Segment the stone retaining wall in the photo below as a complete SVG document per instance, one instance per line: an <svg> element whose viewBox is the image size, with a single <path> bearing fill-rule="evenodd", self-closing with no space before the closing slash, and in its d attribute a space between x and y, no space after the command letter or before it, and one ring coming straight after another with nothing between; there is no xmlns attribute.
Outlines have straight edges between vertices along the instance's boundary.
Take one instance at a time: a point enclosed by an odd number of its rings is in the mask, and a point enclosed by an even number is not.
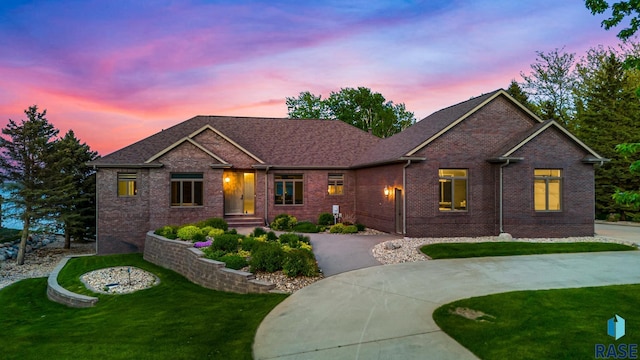
<svg viewBox="0 0 640 360"><path fill-rule="evenodd" d="M48 278L47 295L50 300L70 307L81 308L93 307L98 302L98 298L74 293L60 286L57 280L58 275L61 270L73 256L68 256L63 258L50 274Z"/></svg>
<svg viewBox="0 0 640 360"><path fill-rule="evenodd" d="M266 282L256 280L254 274L226 268L225 263L204 258L204 253L198 249L194 248L192 243L182 241L172 240L156 235L152 232L147 232L144 248L144 259L157 265L176 271L191 281L202 286L211 289L239 293L267 293L274 289L276 285Z"/></svg>

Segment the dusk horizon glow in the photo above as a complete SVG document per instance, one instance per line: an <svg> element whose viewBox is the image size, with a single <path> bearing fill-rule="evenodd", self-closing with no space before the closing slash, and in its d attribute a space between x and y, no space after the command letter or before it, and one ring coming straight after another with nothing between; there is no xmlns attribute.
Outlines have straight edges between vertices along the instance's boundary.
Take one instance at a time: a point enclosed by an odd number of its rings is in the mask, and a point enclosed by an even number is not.
<svg viewBox="0 0 640 360"><path fill-rule="evenodd" d="M46 111L48 120L64 134L71 128L82 142L105 155L197 115L219 115L272 117L287 117L286 97L297 97L303 90L326 97L341 88L363 86L382 94L388 101L403 103L419 120L440 109L509 85L511 80L522 81L520 73L528 74L538 51L547 52L562 48L580 58L594 46L617 46L616 29L607 32L599 26L604 16L592 16L582 0L525 2L504 0L452 1L325 1L310 3L295 1L116 1L35 1L5 1L0 4L0 43L4 52L0 60L0 126L5 127L9 119L18 122L25 118L23 111L33 104Z"/></svg>

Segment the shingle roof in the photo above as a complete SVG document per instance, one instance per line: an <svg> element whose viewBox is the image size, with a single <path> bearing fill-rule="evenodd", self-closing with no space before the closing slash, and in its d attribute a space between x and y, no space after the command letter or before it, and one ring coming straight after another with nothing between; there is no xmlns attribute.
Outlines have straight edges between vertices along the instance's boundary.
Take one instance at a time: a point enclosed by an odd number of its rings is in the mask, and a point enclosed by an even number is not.
<svg viewBox="0 0 640 360"><path fill-rule="evenodd" d="M492 92L479 96L455 105L442 109L415 123L415 124L401 132L385 139L375 148L368 152L358 159L357 164L362 166L368 164L380 163L397 160L403 157L413 155L412 153L428 140L436 136L442 131L457 121L463 118L479 106L496 95L505 90L497 90Z"/></svg>
<svg viewBox="0 0 640 360"><path fill-rule="evenodd" d="M341 121L325 120L300 120L277 118L234 117L222 116L196 116L92 162L91 165L102 166L129 165L142 164L178 141L208 125L217 130L268 165L284 166L335 167L348 167L363 153L375 146L381 139Z"/></svg>

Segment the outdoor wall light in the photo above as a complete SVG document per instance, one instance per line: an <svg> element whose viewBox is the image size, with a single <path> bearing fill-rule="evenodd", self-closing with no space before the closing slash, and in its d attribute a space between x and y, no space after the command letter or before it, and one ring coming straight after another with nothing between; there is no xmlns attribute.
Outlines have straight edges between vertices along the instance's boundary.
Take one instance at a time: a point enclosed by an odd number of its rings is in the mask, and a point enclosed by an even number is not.
<svg viewBox="0 0 640 360"><path fill-rule="evenodd" d="M390 191L388 187L385 187L383 191L385 196L387 196L388 197L390 193Z"/></svg>
<svg viewBox="0 0 640 360"><path fill-rule="evenodd" d="M230 176L229 178L228 176L224 178L224 180L226 183L230 183L230 179L231 181Z"/></svg>

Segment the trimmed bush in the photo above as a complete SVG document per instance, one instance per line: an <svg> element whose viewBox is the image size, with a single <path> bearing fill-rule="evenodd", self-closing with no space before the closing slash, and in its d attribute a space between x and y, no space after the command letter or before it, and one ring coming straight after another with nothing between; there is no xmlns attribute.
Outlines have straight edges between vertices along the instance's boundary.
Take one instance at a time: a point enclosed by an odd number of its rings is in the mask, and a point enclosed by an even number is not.
<svg viewBox="0 0 640 360"><path fill-rule="evenodd" d="M202 234L201 229L198 227L194 225L187 225L182 227L177 230L177 237L183 240L189 241L193 241L194 237L198 234ZM199 239L201 240L197 240L197 241L201 241L204 239Z"/></svg>
<svg viewBox="0 0 640 360"><path fill-rule="evenodd" d="M316 276L318 273L318 267L313 253L309 251L301 249L293 249L286 253L283 263L282 269L284 274L289 277L295 277L299 275L308 276Z"/></svg>
<svg viewBox="0 0 640 360"><path fill-rule="evenodd" d="M286 214L280 214L275 217L273 222L271 224L271 228L275 230L286 231L291 230L297 223L297 219L293 216Z"/></svg>
<svg viewBox="0 0 640 360"><path fill-rule="evenodd" d="M299 222L293 227L293 231L305 233L318 233L320 230L318 226L310 222Z"/></svg>
<svg viewBox="0 0 640 360"><path fill-rule="evenodd" d="M335 224L334 223L334 218L333 214L329 213L322 213L319 215L318 224L319 225L327 226Z"/></svg>
<svg viewBox="0 0 640 360"><path fill-rule="evenodd" d="M365 231L366 229L365 225L358 223L355 224L355 225L357 228L358 232Z"/></svg>
<svg viewBox="0 0 640 360"><path fill-rule="evenodd" d="M282 266L284 258L284 251L278 243L268 242L262 243L262 242L254 246L250 263L249 261L251 272L261 271L274 272L282 269Z"/></svg>
<svg viewBox="0 0 640 360"><path fill-rule="evenodd" d="M300 247L300 243L303 243L310 244L310 240L309 237L300 234L290 233L285 233L280 236L279 241L282 245L287 245L291 248L298 248Z"/></svg>
<svg viewBox="0 0 640 360"><path fill-rule="evenodd" d="M343 231L345 227L346 226L341 223L338 223L332 226L331 227L329 231L331 232L329 233L343 233Z"/></svg>
<svg viewBox="0 0 640 360"><path fill-rule="evenodd" d="M226 231L228 230L228 224L224 219L218 218L211 218L204 220L202 223L203 227L208 226Z"/></svg>
<svg viewBox="0 0 640 360"><path fill-rule="evenodd" d="M357 226L353 225L347 225L340 223L338 223L330 228L330 233L336 233L347 234L356 233L359 231L358 230Z"/></svg>
<svg viewBox="0 0 640 360"><path fill-rule="evenodd" d="M239 241L240 235L230 234L223 234L214 238L214 240L211 246L214 250L220 250L224 251L228 253L233 253L238 251Z"/></svg>
<svg viewBox="0 0 640 360"><path fill-rule="evenodd" d="M178 237L177 234L177 227L173 226L167 226L169 225L161 227L153 232L157 235L162 236L168 239L175 239Z"/></svg>
<svg viewBox="0 0 640 360"><path fill-rule="evenodd" d="M201 232L194 234L191 240L193 242L202 242L206 241L206 235L201 230Z"/></svg>
<svg viewBox="0 0 640 360"><path fill-rule="evenodd" d="M204 253L206 258L214 260L220 261L220 258L226 255L225 251L219 250L215 250L210 246L211 247L206 247L199 249Z"/></svg>
<svg viewBox="0 0 640 360"><path fill-rule="evenodd" d="M221 261L225 263L227 268L233 269L235 270L239 270L247 266L247 262L245 258L240 255L236 254L226 254L218 259L218 261Z"/></svg>
<svg viewBox="0 0 640 360"><path fill-rule="evenodd" d="M264 228L260 227L257 227L253 229L252 235L255 237L259 237L268 233L267 232Z"/></svg>
<svg viewBox="0 0 640 360"><path fill-rule="evenodd" d="M260 242L255 237L251 236L240 239L242 240L241 241L241 249L245 251L253 251L254 247L255 247L256 243Z"/></svg>
<svg viewBox="0 0 640 360"><path fill-rule="evenodd" d="M224 230L216 228L211 228L213 229L209 231L207 236L213 238L214 238L225 233Z"/></svg>
<svg viewBox="0 0 640 360"><path fill-rule="evenodd" d="M268 241L274 241L278 240L278 236L273 231L269 231L266 235L267 242Z"/></svg>

